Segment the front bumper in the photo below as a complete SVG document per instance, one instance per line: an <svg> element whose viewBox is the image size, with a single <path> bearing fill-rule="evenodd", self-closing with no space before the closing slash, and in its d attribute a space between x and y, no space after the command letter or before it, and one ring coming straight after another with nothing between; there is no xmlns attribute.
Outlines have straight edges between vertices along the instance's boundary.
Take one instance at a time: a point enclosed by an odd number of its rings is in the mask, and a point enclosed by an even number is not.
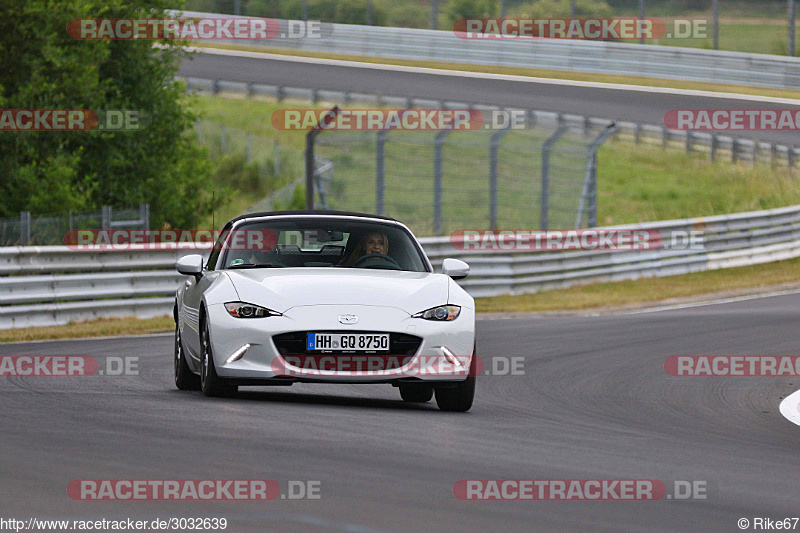
<svg viewBox="0 0 800 533"><path fill-rule="evenodd" d="M256 319L238 319L230 316L221 304L208 307L211 346L217 375L244 384L305 382L372 383L430 382L457 382L466 379L472 362L475 333L475 317L473 309L463 308L459 317L451 322L436 322L412 317L406 312L396 308L352 305L327 305L293 307L281 316ZM300 364L297 357L281 356L272 338L276 335L298 331L383 332L413 335L422 338L420 346L412 357L402 356L401 365L377 368L373 365L358 363L355 359L363 355L333 355L335 362L328 360L321 366ZM356 314L359 318L357 325L343 326L337 318L345 314ZM247 344L251 345L240 359L227 363L228 358ZM453 364L454 356L462 365Z"/></svg>

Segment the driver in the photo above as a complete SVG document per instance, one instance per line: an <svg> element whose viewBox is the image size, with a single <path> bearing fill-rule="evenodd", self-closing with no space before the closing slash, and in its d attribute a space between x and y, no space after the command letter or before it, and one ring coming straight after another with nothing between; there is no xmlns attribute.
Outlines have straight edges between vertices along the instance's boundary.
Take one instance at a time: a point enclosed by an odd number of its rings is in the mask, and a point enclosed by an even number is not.
<svg viewBox="0 0 800 533"><path fill-rule="evenodd" d="M380 254L384 255L388 254L389 242L387 235L382 232L370 232L362 238L355 248L348 262L348 266L353 266L360 259L365 256L373 254ZM367 260L367 262L374 260L379 260L382 258L374 257Z"/></svg>

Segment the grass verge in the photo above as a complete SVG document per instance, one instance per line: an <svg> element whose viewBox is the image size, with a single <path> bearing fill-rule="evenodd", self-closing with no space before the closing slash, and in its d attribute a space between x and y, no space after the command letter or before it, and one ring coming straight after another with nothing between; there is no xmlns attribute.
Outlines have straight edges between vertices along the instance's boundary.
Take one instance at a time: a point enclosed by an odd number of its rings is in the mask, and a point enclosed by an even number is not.
<svg viewBox="0 0 800 533"><path fill-rule="evenodd" d="M172 316L164 316L147 319L123 318L103 319L69 324L60 326L38 327L4 330L0 330L0 343L20 342L98 337L115 336L140 335L169 332L174 330L175 325Z"/></svg>
<svg viewBox="0 0 800 533"><path fill-rule="evenodd" d="M656 303L669 303L714 297L724 297L755 292L762 292L765 287L786 288L793 286L800 287L800 258L759 265L693 273L683 275L614 282L597 283L516 296L501 296L475 299L478 312L543 312L576 311L599 308L606 309L650 306Z"/></svg>

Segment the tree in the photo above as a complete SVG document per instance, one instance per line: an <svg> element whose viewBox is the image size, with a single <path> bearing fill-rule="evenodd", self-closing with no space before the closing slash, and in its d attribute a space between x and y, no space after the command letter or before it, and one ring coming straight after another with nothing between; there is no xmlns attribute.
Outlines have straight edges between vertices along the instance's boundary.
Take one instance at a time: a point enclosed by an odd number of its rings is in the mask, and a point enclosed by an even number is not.
<svg viewBox="0 0 800 533"><path fill-rule="evenodd" d="M195 224L201 214L210 209L210 162L190 133L195 117L185 106L183 83L174 80L181 58L181 42L164 41L161 48L154 48L151 40L74 40L66 31L68 21L83 18L166 18L166 9L175 5L170 0L5 0L0 7L0 52L4 68L0 73L0 109L53 109L136 110L147 120L137 131L0 132L0 158L4 165L0 182L0 216L15 216L21 209L37 213L64 212L69 209L98 209L101 204L124 208L150 202L152 223L186 227Z"/></svg>

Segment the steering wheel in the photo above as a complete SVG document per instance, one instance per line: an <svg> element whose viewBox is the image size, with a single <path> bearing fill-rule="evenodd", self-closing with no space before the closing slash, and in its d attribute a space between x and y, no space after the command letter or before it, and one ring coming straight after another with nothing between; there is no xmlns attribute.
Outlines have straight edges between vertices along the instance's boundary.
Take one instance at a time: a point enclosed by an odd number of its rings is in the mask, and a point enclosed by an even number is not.
<svg viewBox="0 0 800 533"><path fill-rule="evenodd" d="M379 259L389 263L398 269L400 269L400 265L392 258L384 254L376 253L372 253L363 256L356 261L353 266L358 267L364 263L373 259Z"/></svg>

